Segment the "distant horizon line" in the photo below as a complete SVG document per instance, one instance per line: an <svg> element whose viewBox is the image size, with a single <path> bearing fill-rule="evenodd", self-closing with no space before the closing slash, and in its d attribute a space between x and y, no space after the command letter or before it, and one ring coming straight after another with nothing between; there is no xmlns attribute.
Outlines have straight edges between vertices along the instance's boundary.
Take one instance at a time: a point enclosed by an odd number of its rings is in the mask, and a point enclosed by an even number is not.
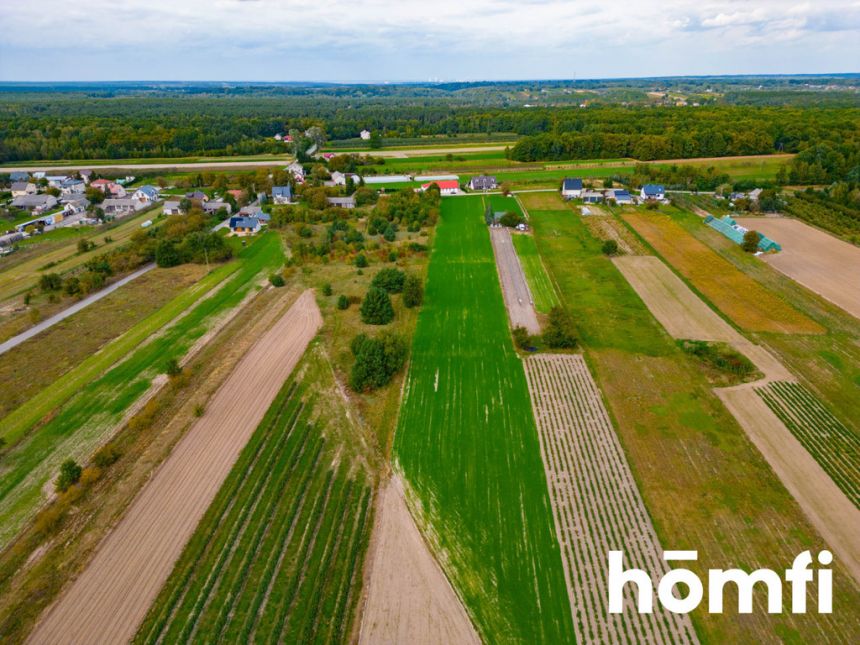
<svg viewBox="0 0 860 645"><path fill-rule="evenodd" d="M0 85L65 85L76 84L80 85L117 84L190 84L281 85L431 85L457 84L540 82L565 82L570 83L604 81L693 79L752 78L825 78L840 77L845 78L860 77L860 72L823 72L821 73L740 73L625 76L581 77L547 77L496 79L435 79L431 80L405 79L315 80L266 80L172 79L111 79L89 80L0 80Z"/></svg>

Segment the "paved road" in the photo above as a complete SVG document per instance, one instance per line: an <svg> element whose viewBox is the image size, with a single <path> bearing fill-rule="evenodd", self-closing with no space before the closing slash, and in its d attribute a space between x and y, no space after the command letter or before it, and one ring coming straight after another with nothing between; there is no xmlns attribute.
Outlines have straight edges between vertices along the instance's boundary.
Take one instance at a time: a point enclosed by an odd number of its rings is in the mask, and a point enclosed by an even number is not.
<svg viewBox="0 0 860 645"><path fill-rule="evenodd" d="M90 295L32 327L0 344L0 355L1 355L65 319L71 316L108 295L154 268L156 263L150 263L118 281L99 291Z"/></svg>

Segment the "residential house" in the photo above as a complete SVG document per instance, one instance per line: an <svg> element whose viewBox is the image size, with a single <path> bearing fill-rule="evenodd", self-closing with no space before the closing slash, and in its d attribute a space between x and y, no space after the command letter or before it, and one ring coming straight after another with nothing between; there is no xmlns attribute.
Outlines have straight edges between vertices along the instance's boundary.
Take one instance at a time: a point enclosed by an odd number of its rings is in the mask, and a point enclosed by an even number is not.
<svg viewBox="0 0 860 645"><path fill-rule="evenodd" d="M36 194L37 188L35 184L31 182L14 182L11 186L11 193L13 198Z"/></svg>
<svg viewBox="0 0 860 645"><path fill-rule="evenodd" d="M46 177L47 173L44 171L34 171L32 175L34 179L41 179Z"/></svg>
<svg viewBox="0 0 860 645"><path fill-rule="evenodd" d="M228 194L232 196L238 202L243 199L245 194L243 190L236 189L232 189L227 191Z"/></svg>
<svg viewBox="0 0 860 645"><path fill-rule="evenodd" d="M209 198L207 194L199 190L194 191L185 194L185 198L192 200L196 200L198 201L205 202L209 200Z"/></svg>
<svg viewBox="0 0 860 645"><path fill-rule="evenodd" d="M108 198L102 202L101 207L106 215L122 216L133 213L144 206L139 200L131 198Z"/></svg>
<svg viewBox="0 0 860 645"><path fill-rule="evenodd" d="M58 188L65 182L70 178L66 175L50 175L45 177L50 187Z"/></svg>
<svg viewBox="0 0 860 645"><path fill-rule="evenodd" d="M92 170L86 169L81 169L78 173L83 181L87 184L90 182L93 172Z"/></svg>
<svg viewBox="0 0 860 645"><path fill-rule="evenodd" d="M168 215L179 215L183 213L180 206L180 202L175 200L170 201L165 201L163 205L163 214Z"/></svg>
<svg viewBox="0 0 860 645"><path fill-rule="evenodd" d="M285 170L291 174L299 183L303 183L305 179L305 174L304 167L297 160L286 167Z"/></svg>
<svg viewBox="0 0 860 645"><path fill-rule="evenodd" d="M352 209L356 207L355 197L351 196L345 197L326 197L326 200L330 206L348 209Z"/></svg>
<svg viewBox="0 0 860 645"><path fill-rule="evenodd" d="M606 199L613 199L619 205L632 205L634 202L632 195L627 190L621 189L609 189L606 194Z"/></svg>
<svg viewBox="0 0 860 645"><path fill-rule="evenodd" d="M220 200L211 200L202 204L202 208L205 213L215 213L222 209L224 209L228 215L233 211L230 203Z"/></svg>
<svg viewBox="0 0 860 645"><path fill-rule="evenodd" d="M652 200L663 201L665 198L665 191L663 185L647 184L641 188L640 195L641 198L647 200Z"/></svg>
<svg viewBox="0 0 860 645"><path fill-rule="evenodd" d="M371 132L369 130L363 129L361 131L359 135L362 140L370 140L371 136Z"/></svg>
<svg viewBox="0 0 860 645"><path fill-rule="evenodd" d="M561 193L563 198L568 200L581 198L583 191L583 183L581 178L564 178Z"/></svg>
<svg viewBox="0 0 860 645"><path fill-rule="evenodd" d="M124 198L127 194L126 190L119 184L106 179L97 179L90 183L91 187L101 190L104 194L108 195L108 194L116 198Z"/></svg>
<svg viewBox="0 0 860 645"><path fill-rule="evenodd" d="M331 185L336 186L345 186L347 181L347 177L344 173L337 171L331 172Z"/></svg>
<svg viewBox="0 0 860 645"><path fill-rule="evenodd" d="M12 204L13 207L29 210L35 213L42 213L55 207L58 203L57 198L51 195L45 194L27 194L13 199Z"/></svg>
<svg viewBox="0 0 860 645"><path fill-rule="evenodd" d="M29 173L25 172L10 172L9 178L11 182L28 182L30 178Z"/></svg>
<svg viewBox="0 0 860 645"><path fill-rule="evenodd" d="M63 182L58 186L63 195L71 195L84 194L86 187L85 183L83 180L70 178Z"/></svg>
<svg viewBox="0 0 860 645"><path fill-rule="evenodd" d="M249 205L244 207L239 210L238 215L242 217L249 217L259 219L262 221L262 216L264 215L264 211L260 206Z"/></svg>
<svg viewBox="0 0 860 645"><path fill-rule="evenodd" d="M261 226L260 220L254 217L245 217L237 216L230 218L229 227L232 233L241 236L252 235L256 233L260 230Z"/></svg>
<svg viewBox="0 0 860 645"><path fill-rule="evenodd" d="M425 191L433 185L437 185L440 190L440 195L455 195L459 193L459 183L455 180L445 180L441 181L429 182L422 185L420 190Z"/></svg>
<svg viewBox="0 0 860 645"><path fill-rule="evenodd" d="M604 200L604 196L602 192L596 191L586 190L581 192L581 196L582 200L586 203L600 203Z"/></svg>
<svg viewBox="0 0 860 645"><path fill-rule="evenodd" d="M284 186L274 186L272 189L272 201L276 204L289 204L293 203L293 197L291 185L286 185Z"/></svg>
<svg viewBox="0 0 860 645"><path fill-rule="evenodd" d="M496 176L492 176L481 175L472 178L469 183L470 190L494 190L497 186Z"/></svg>
<svg viewBox="0 0 860 645"><path fill-rule="evenodd" d="M133 198L148 204L158 201L159 197L159 190L155 186L149 185L145 185L138 188L132 195Z"/></svg>
<svg viewBox="0 0 860 645"><path fill-rule="evenodd" d="M63 212L64 216L68 217L72 215L82 214L86 211L90 203L85 197L81 197L77 199L66 201L64 205Z"/></svg>

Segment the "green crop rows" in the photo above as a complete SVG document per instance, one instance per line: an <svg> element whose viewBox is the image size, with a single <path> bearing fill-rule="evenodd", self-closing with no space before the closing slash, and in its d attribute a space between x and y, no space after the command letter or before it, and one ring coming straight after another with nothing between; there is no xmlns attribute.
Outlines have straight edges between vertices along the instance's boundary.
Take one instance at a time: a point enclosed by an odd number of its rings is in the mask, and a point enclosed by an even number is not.
<svg viewBox="0 0 860 645"><path fill-rule="evenodd" d="M795 436L852 502L860 509L860 439L834 416L809 392L801 384L788 382L773 382L756 389L757 393Z"/></svg>
<svg viewBox="0 0 860 645"><path fill-rule="evenodd" d="M312 405L304 398L301 386L289 381L278 395L201 522L137 634L136 643L236 642L298 643L347 641L358 597L363 561L370 530L370 488L361 475L351 475L349 460L335 460L316 423L310 421Z"/></svg>
<svg viewBox="0 0 860 645"><path fill-rule="evenodd" d="M263 235L240 254L241 266L214 295L200 301L174 324L168 327L150 342L138 346L122 361L98 378L80 389L56 415L36 431L23 438L2 458L3 474L0 489L0 546L10 539L40 504L42 486L56 474L60 464L69 457L85 461L104 440L129 407L147 391L155 377L164 371L166 363L171 357L179 360L210 327L217 316L238 305L253 286L256 277L277 267L283 262L283 253L279 238L275 235Z"/></svg>
<svg viewBox="0 0 860 645"><path fill-rule="evenodd" d="M395 441L395 460L420 504L425 523L448 576L460 594L482 637L488 642L564 643L573 641L573 625L535 425L523 367L513 348L487 229L483 219L482 197L444 198L430 262L425 301L414 338L412 359Z"/></svg>
<svg viewBox="0 0 860 645"><path fill-rule="evenodd" d="M538 311L542 313L547 313L560 303L554 287L546 271L539 254L535 240L531 235L512 235L513 243L523 268Z"/></svg>

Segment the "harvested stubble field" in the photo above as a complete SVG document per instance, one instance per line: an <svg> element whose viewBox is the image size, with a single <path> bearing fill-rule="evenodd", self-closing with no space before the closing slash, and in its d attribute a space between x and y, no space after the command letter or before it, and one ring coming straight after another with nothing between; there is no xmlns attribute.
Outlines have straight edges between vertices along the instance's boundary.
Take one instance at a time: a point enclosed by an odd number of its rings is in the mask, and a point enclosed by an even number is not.
<svg viewBox="0 0 860 645"><path fill-rule="evenodd" d="M860 319L860 248L795 219L765 217L761 218L738 218L737 222L749 229L755 230L777 241L783 249L780 253L763 255L762 259L776 269Z"/></svg>
<svg viewBox="0 0 860 645"><path fill-rule="evenodd" d="M413 492L419 524L484 640L491 642L571 642L574 638L570 609L538 442L523 367L513 348L480 197L443 198L441 216L431 257L424 306L420 312L394 447L394 460Z"/></svg>
<svg viewBox="0 0 860 645"><path fill-rule="evenodd" d="M800 551L828 548L790 494L711 389L707 379L660 326L612 262L601 254L600 245L570 211L531 209L527 195L521 195L529 211L538 248L568 310L573 314L591 370L600 386L626 456L662 546L672 549L696 549L700 559L690 567L704 578L708 568L734 567L784 569ZM850 641L860 628L860 596L837 557L835 578L844 581L834 587L834 614L770 615L758 600L752 615L715 615L699 609L691 615L701 640L711 642L770 642L776 633L786 640L817 642L825 632L834 640ZM726 596L727 606L736 606L737 598ZM809 603L817 602L810 586Z"/></svg>
<svg viewBox="0 0 860 645"><path fill-rule="evenodd" d="M673 614L658 606L653 614L639 614L636 610L636 596L631 586L625 587L625 612L620 615L608 614L607 556L610 550L623 550L625 566L646 570L655 581L668 571L661 547L597 387L582 355L538 355L525 360L525 365L541 443L544 463L565 570L577 642L650 643L689 643L698 641L688 616Z"/></svg>
<svg viewBox="0 0 860 645"><path fill-rule="evenodd" d="M383 488L380 493L373 540L375 553L370 556L367 600L364 607L359 642L364 645L376 645L382 643L407 643L411 645L478 645L480 640L462 604L422 538L406 504L400 478L395 475Z"/></svg>
<svg viewBox="0 0 860 645"><path fill-rule="evenodd" d="M57 472L60 464L70 457L84 461L108 438L128 409L145 394L170 358L179 359L209 332L212 326L242 302L254 286L261 273L266 274L283 263L283 252L278 237L266 234L242 251L240 268L213 294L200 301L181 318L132 351L127 357L74 394L68 403L36 429L30 424L20 425L16 435L21 440L3 455L0 491L0 544L6 544L43 502L43 489Z"/></svg>
<svg viewBox="0 0 860 645"><path fill-rule="evenodd" d="M803 445L851 501L860 509L860 439L837 419L809 392L798 383L776 381L755 389L772 410Z"/></svg>
<svg viewBox="0 0 860 645"><path fill-rule="evenodd" d="M749 331L794 334L825 334L824 328L766 289L760 284L738 270L728 262L688 233L667 215L628 211L622 216L648 243L717 307L741 328Z"/></svg>
<svg viewBox="0 0 860 645"><path fill-rule="evenodd" d="M0 362L0 381L5 385L0 391L0 418L4 417L62 375L102 348L107 343L120 336L202 277L206 269L200 265L183 265L169 269L157 269L144 275L101 300L55 325L7 353Z"/></svg>
<svg viewBox="0 0 860 645"><path fill-rule="evenodd" d="M275 501L292 502L280 489L263 489L263 483L280 482L306 451L290 452L283 444L304 448L305 428L289 433L300 412L301 402L289 396L295 391L291 384L273 406L269 407L322 322L311 292L306 292L250 350L212 399L203 417L189 430L136 499L116 528L107 536L90 565L37 625L30 640L41 643L80 642L126 642L132 637L189 539L194 534L182 562L189 563L188 552L195 544L214 554L218 566L214 570L225 575L247 575L248 560L258 552L246 540L261 536L258 530L243 529L243 521L263 522L254 528L268 528L271 517L259 513ZM195 618L183 615L179 626L186 637L197 634L201 609L217 608L217 617L235 616L235 611L224 611L226 599L209 606L208 593L235 579L210 576L205 558L192 557L190 563L203 579L191 578L191 589L206 591L202 600L192 593L179 595L184 600L194 601ZM233 504L235 489L240 488L247 503ZM244 541L229 542L223 552L225 536ZM227 594L236 601L235 588L228 587ZM202 517L206 528L194 533ZM178 574L173 578L188 581L189 576ZM208 641L207 634L203 630L198 636ZM220 486L230 474L226 488ZM216 505L209 505L218 494Z"/></svg>
<svg viewBox="0 0 860 645"><path fill-rule="evenodd" d="M551 309L560 303L554 286L550 280L537 249L533 236L529 234L518 234L512 236L514 247L524 270L537 311L547 315Z"/></svg>
<svg viewBox="0 0 860 645"><path fill-rule="evenodd" d="M539 334L541 330L532 296L523 269L513 245L511 233L507 227L492 227L489 231L504 299L512 327L524 327L530 334L535 335Z"/></svg>

